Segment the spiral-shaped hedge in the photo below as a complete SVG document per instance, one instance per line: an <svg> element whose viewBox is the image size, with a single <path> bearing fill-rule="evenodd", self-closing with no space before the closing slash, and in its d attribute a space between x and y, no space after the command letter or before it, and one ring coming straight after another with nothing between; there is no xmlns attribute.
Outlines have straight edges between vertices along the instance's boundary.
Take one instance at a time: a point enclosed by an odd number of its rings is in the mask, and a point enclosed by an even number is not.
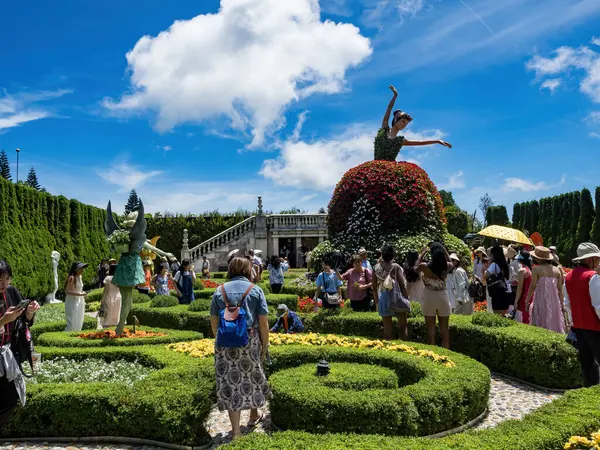
<svg viewBox="0 0 600 450"><path fill-rule="evenodd" d="M335 236L352 226L348 221L354 216L359 216L370 227L369 222L378 221L380 225L378 232L383 235L417 232L422 233L429 232L438 233L442 231L445 218L442 201L437 188L423 169L416 165L408 162L370 161L348 170L337 185L329 205L328 225L330 235ZM357 205L366 205L366 211L362 211L357 215Z"/></svg>

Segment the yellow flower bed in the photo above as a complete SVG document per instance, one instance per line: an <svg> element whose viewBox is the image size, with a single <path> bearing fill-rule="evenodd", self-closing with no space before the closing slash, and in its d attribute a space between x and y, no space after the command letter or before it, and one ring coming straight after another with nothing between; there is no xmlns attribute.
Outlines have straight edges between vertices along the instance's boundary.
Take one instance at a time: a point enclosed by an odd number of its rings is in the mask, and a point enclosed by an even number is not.
<svg viewBox="0 0 600 450"><path fill-rule="evenodd" d="M446 367L454 367L455 363L446 356L439 355L432 351L419 349L405 344L401 344L380 340L371 340L360 338L332 335L323 335L315 333L309 333L305 334L271 334L270 339L270 345L298 345L331 346L350 348L383 350L403 352L422 358L427 358ZM205 339L200 340L170 344L166 346L167 349L186 354L190 356L199 358L214 355L214 339Z"/></svg>
<svg viewBox="0 0 600 450"><path fill-rule="evenodd" d="M580 436L574 436L570 438L568 442L564 446L564 450L572 450L595 449L600 449L600 431L591 434L591 438L588 438Z"/></svg>

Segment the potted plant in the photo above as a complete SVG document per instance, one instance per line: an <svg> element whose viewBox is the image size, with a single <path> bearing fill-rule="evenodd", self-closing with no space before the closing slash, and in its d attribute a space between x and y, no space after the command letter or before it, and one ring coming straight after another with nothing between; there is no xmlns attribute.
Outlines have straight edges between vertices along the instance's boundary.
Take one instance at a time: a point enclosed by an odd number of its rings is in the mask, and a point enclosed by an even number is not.
<svg viewBox="0 0 600 450"><path fill-rule="evenodd" d="M130 239L130 235L129 231L121 230L115 230L108 238L109 243L115 252L115 253L119 254L128 253L129 251Z"/></svg>

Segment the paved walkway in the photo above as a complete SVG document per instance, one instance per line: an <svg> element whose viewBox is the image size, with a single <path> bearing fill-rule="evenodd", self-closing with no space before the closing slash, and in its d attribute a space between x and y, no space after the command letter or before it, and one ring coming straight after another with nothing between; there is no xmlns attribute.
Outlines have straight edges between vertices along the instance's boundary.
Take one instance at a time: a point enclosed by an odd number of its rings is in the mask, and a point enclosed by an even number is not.
<svg viewBox="0 0 600 450"><path fill-rule="evenodd" d="M489 416L475 429L482 429L495 426L504 420L513 419L519 419L543 405L560 397L562 395L542 390L538 390L523 384L493 374L490 397ZM67 444L62 445L56 444L35 444L0 442L0 450L134 450L156 450L152 447L138 447L122 445L93 445L75 446ZM221 413L215 408L210 414L207 424L208 430L213 439L211 449L215 449L230 441L229 428L230 430L229 420L226 412ZM270 432L270 416L266 410L265 420L255 428L252 432ZM249 416L249 410L242 413L241 424L246 424ZM246 428L241 429L244 434L251 431Z"/></svg>

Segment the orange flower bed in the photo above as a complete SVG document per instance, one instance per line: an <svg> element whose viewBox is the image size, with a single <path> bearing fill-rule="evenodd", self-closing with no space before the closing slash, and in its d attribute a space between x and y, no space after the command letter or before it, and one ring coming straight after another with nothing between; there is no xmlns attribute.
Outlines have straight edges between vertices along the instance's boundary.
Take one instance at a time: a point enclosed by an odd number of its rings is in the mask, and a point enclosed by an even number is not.
<svg viewBox="0 0 600 450"><path fill-rule="evenodd" d="M134 333L125 327L121 335L117 335L114 330L103 330L94 332L84 333L78 335L79 338L84 339L106 339L129 338L142 338L153 337L166 336L166 334L161 332L154 332L150 331L136 330Z"/></svg>

